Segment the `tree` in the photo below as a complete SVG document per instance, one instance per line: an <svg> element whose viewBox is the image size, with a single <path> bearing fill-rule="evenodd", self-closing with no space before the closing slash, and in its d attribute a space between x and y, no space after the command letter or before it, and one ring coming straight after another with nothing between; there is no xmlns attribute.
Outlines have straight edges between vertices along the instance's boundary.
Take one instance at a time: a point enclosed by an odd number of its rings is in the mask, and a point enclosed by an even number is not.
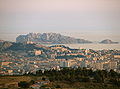
<svg viewBox="0 0 120 89"><path fill-rule="evenodd" d="M22 88L29 88L29 83L25 81L22 81L18 83L18 86Z"/></svg>
<svg viewBox="0 0 120 89"><path fill-rule="evenodd" d="M117 86L120 87L120 81L115 79L110 79L110 81L112 84Z"/></svg>
<svg viewBox="0 0 120 89"><path fill-rule="evenodd" d="M60 85L56 85L56 88L61 88L61 86Z"/></svg>
<svg viewBox="0 0 120 89"><path fill-rule="evenodd" d="M95 80L99 83L103 82L102 81L102 79L99 74L96 74L94 77Z"/></svg>
<svg viewBox="0 0 120 89"><path fill-rule="evenodd" d="M36 75L41 76L42 74L42 70L38 70L37 72L36 70Z"/></svg>
<svg viewBox="0 0 120 89"><path fill-rule="evenodd" d="M110 77L117 77L117 72L115 72L115 71L111 69L109 73L110 75Z"/></svg>
<svg viewBox="0 0 120 89"><path fill-rule="evenodd" d="M32 79L29 83L30 85L35 84L35 81L33 80Z"/></svg>
<svg viewBox="0 0 120 89"><path fill-rule="evenodd" d="M47 79L44 77L42 77L42 80L45 81Z"/></svg>

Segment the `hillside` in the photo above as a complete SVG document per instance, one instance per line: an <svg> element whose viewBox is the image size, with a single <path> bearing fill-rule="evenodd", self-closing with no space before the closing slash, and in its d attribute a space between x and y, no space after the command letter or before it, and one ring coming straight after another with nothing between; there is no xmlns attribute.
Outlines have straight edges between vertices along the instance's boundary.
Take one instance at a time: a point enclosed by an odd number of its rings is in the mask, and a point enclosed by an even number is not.
<svg viewBox="0 0 120 89"><path fill-rule="evenodd" d="M34 85L35 88L33 89L120 89L120 74L112 70L109 71L109 72L105 70L98 70L94 71L90 69L82 68L76 68L78 69L72 68L64 68L60 70L46 70L43 74L41 70L37 71L36 74L33 74L31 73L19 76L0 76L0 89L32 89L34 88L29 88ZM26 82L20 86L19 85L20 82L24 82L22 81ZM46 82L44 81L50 81L48 82L44 83ZM42 83L44 84L41 84Z"/></svg>
<svg viewBox="0 0 120 89"><path fill-rule="evenodd" d="M10 47L10 45L11 47L13 43L12 42L2 41L0 43L0 51L2 51Z"/></svg>

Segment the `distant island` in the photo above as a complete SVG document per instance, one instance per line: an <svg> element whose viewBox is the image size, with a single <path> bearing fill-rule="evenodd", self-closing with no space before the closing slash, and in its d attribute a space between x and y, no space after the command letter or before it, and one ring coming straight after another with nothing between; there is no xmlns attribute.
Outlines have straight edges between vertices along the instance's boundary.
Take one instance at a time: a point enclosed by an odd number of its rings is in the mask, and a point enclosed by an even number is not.
<svg viewBox="0 0 120 89"><path fill-rule="evenodd" d="M108 39L102 41L99 43L104 44L118 44L120 42L113 42L112 40Z"/></svg>
<svg viewBox="0 0 120 89"><path fill-rule="evenodd" d="M16 42L19 43L36 43L51 44L72 44L83 43L81 44L86 43L92 43L92 42L87 40L81 39L77 39L73 37L66 36L56 33L42 33L44 34L38 33L30 33L26 35L20 35L16 38Z"/></svg>

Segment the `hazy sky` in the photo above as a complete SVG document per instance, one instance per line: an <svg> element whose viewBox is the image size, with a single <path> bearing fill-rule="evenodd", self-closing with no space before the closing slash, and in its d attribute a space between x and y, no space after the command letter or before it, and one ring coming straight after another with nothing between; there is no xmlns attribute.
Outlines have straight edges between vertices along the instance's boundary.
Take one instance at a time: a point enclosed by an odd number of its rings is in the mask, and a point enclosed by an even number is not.
<svg viewBox="0 0 120 89"><path fill-rule="evenodd" d="M120 41L120 0L0 0L0 39L7 40L15 41L15 39L18 35L22 34L26 34L30 32L41 32L39 33L48 32L55 32L60 33L64 35L72 36L77 38L81 38L93 41L99 41L105 39L111 39L115 41Z"/></svg>

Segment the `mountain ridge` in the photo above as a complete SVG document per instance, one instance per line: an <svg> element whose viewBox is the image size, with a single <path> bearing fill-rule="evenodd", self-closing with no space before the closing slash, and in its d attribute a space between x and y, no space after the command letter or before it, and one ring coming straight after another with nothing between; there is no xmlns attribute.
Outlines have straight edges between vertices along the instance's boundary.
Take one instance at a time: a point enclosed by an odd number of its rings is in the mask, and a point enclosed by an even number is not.
<svg viewBox="0 0 120 89"><path fill-rule="evenodd" d="M90 41L82 39L77 39L73 37L67 36L62 35L58 33L41 33L43 34L39 33L31 33L24 35L20 35L16 38L16 42L19 43L25 43L30 42L37 43L41 43L56 44L67 44L82 43L92 43L92 41Z"/></svg>

